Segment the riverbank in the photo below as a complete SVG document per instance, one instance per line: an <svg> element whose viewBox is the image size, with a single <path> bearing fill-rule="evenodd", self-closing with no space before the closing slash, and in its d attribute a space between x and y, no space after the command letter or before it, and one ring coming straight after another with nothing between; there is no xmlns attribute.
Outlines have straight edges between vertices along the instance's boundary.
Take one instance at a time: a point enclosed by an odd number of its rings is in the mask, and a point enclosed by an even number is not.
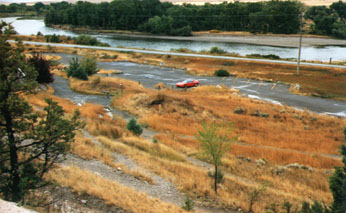
<svg viewBox="0 0 346 213"><path fill-rule="evenodd" d="M129 37L134 38L145 38L158 39L173 40L196 41L214 42L237 43L250 44L270 46L281 47L299 47L299 34L293 34L289 35L285 34L253 34L249 32L222 32L214 31L193 32L191 36L177 36L155 35L145 33L141 32L123 31L119 30L107 30L93 29L85 27L75 27L64 25L52 25L48 27L51 27L57 29L73 31L79 33L105 34L110 35L120 35ZM303 34L302 47L321 46L346 46L346 40L334 39L326 36Z"/></svg>

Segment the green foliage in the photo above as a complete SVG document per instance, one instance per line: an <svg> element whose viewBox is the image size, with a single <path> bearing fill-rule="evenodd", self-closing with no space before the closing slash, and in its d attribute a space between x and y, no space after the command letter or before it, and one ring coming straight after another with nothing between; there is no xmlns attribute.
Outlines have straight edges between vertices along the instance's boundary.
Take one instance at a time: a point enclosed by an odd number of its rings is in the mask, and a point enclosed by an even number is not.
<svg viewBox="0 0 346 213"><path fill-rule="evenodd" d="M299 213L330 213L330 210L326 207L324 203L322 205L320 202L316 201L310 206L310 203L309 203L305 201L302 204L301 211L300 209ZM333 210L332 212L334 212Z"/></svg>
<svg viewBox="0 0 346 213"><path fill-rule="evenodd" d="M333 195L333 202L331 208L332 212L338 213L342 213L346 212L346 146L343 144L341 147L341 153L343 157L342 161L344 165L343 168L339 167L336 167L334 172L330 178L329 182L329 186L331 191ZM345 126L344 133L345 141L346 143L346 128Z"/></svg>
<svg viewBox="0 0 346 213"><path fill-rule="evenodd" d="M233 123L227 124L222 124L220 125L215 123L211 124L202 123L202 129L198 129L198 135L195 136L200 143L200 147L202 151L202 155L204 155L206 159L213 163L215 169L214 170L216 174L218 174L218 167L221 163L221 160L224 154L229 151L230 147L230 142L235 141L237 138L231 138L230 135L233 130ZM214 189L217 194L217 177L219 176L215 175L214 182Z"/></svg>
<svg viewBox="0 0 346 213"><path fill-rule="evenodd" d="M277 59L280 59L280 57L274 54L260 55L262 54L249 54L245 56L249 57L260 58Z"/></svg>
<svg viewBox="0 0 346 213"><path fill-rule="evenodd" d="M286 213L290 213L291 212L292 204L290 202L286 201L284 201L282 205L282 209L286 211Z"/></svg>
<svg viewBox="0 0 346 213"><path fill-rule="evenodd" d="M189 25L180 27L177 27L175 22L173 18L170 16L166 16L158 17L160 16L156 16L154 17L149 19L144 25L140 27L140 30L152 33L153 34L163 34L177 36L190 36L191 34L191 28Z"/></svg>
<svg viewBox="0 0 346 213"><path fill-rule="evenodd" d="M17 202L24 199L25 194L31 189L35 189L39 187L44 183L43 176L64 154L69 148L69 144L73 141L74 135L74 130L82 127L83 123L79 122L79 112L76 112L70 120L64 118L64 113L61 107L51 100L46 100L47 105L44 109L41 117L36 113L34 113L30 105L23 99L18 94L29 93L33 91L37 84L36 80L37 74L33 66L25 61L24 48L20 42L15 48L7 43L8 36L3 29L7 24L2 23L0 27L0 48L1 52L0 57L0 130L0 192L3 196L5 200L9 200Z"/></svg>
<svg viewBox="0 0 346 213"><path fill-rule="evenodd" d="M143 129L141 125L139 124L137 124L137 122L135 118L132 118L127 124L127 129L133 133L137 136L141 135L143 131Z"/></svg>
<svg viewBox="0 0 346 213"><path fill-rule="evenodd" d="M46 10L45 22L47 25L58 24L67 24L75 26L85 26L95 28L125 30L135 30L157 34L161 34L187 36L191 35L191 31L221 30L228 31L239 31L283 33L289 34L298 32L299 28L299 15L302 9L301 3L294 1L276 1L274 0L266 2L246 3L236 1L227 3L217 4L193 5L189 4L177 5L170 3L157 0L136 0L130 1L118 0L114 0L109 3L105 2L97 4L81 1L75 4L64 2L51 4Z"/></svg>
<svg viewBox="0 0 346 213"><path fill-rule="evenodd" d="M106 53L100 57L103 59L117 59L118 55L115 55L111 56Z"/></svg>
<svg viewBox="0 0 346 213"><path fill-rule="evenodd" d="M280 205L274 202L270 204L271 205L266 206L266 211L264 212L269 213L277 213L278 211L278 207Z"/></svg>
<svg viewBox="0 0 346 213"><path fill-rule="evenodd" d="M54 34L52 35L45 35L46 42L58 43L62 42L61 41L58 35Z"/></svg>
<svg viewBox="0 0 346 213"><path fill-rule="evenodd" d="M310 204L308 202L304 201L302 204L302 205L301 209L299 213L310 213Z"/></svg>
<svg viewBox="0 0 346 213"><path fill-rule="evenodd" d="M230 76L230 74L227 70L221 69L218 70L214 72L214 76L222 77L226 77Z"/></svg>
<svg viewBox="0 0 346 213"><path fill-rule="evenodd" d="M89 76L97 73L98 72L97 65L96 57L91 55L86 55L88 56L84 56L81 61L80 64L82 68L86 73Z"/></svg>
<svg viewBox="0 0 346 213"><path fill-rule="evenodd" d="M42 57L42 54L38 53L33 53L31 57L28 59L28 63L32 64L38 72L37 81L39 83L50 83L54 81L53 75L50 72L50 65L51 67L50 61L49 61Z"/></svg>
<svg viewBox="0 0 346 213"><path fill-rule="evenodd" d="M187 211L192 211L194 207L194 203L192 199L187 196L184 201L184 206L183 204L182 208Z"/></svg>
<svg viewBox="0 0 346 213"><path fill-rule="evenodd" d="M337 22L333 24L332 29L332 35L337 38L346 39L346 24L342 22Z"/></svg>
<svg viewBox="0 0 346 213"><path fill-rule="evenodd" d="M305 16L306 19L311 19L314 23L312 26L312 33L332 36L337 38L346 39L346 29L345 25L346 21L346 2L339 1L334 3L328 8L324 6L314 6L309 8L306 13Z"/></svg>
<svg viewBox="0 0 346 213"><path fill-rule="evenodd" d="M97 39L89 35L80 35L76 38L74 38L74 42L77 44L83 45L96 46L100 46L107 47L111 46L109 44L98 41Z"/></svg>
<svg viewBox="0 0 346 213"><path fill-rule="evenodd" d="M226 51L220 48L215 46L216 47L212 47L209 51L210 53L215 54L225 54L226 52Z"/></svg>
<svg viewBox="0 0 346 213"><path fill-rule="evenodd" d="M73 57L71 62L70 60L70 62L69 67L67 71L68 78L69 76L74 77L83 80L88 80L88 76L91 75L92 75L98 72L96 58L93 56L84 56L81 61L80 63L78 59L79 58Z"/></svg>
<svg viewBox="0 0 346 213"><path fill-rule="evenodd" d="M67 75L68 77L72 77L77 78L83 80L88 80L88 76L86 72L82 67L79 62L78 58L74 57L73 57L69 64L69 67L67 71Z"/></svg>

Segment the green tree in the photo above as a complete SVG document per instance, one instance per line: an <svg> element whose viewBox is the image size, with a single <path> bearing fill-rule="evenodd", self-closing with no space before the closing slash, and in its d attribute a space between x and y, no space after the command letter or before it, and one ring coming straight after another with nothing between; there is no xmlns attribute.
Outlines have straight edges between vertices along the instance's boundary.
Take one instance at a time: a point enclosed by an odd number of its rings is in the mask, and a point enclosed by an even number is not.
<svg viewBox="0 0 346 213"><path fill-rule="evenodd" d="M74 138L74 130L84 125L78 121L79 113L75 112L74 116L70 120L63 118L63 109L51 100L47 100L47 107L44 108L44 116L40 117L37 113L34 113L31 107L19 94L30 93L36 86L37 73L32 65L25 62L24 48L20 42L16 47L12 47L7 41L9 35L8 30L4 30L9 26L5 23L1 23L0 28L0 151L0 191L5 199L17 202L23 199L26 192L30 189L35 189L43 185L43 176L61 157L69 148L69 144Z"/></svg>
<svg viewBox="0 0 346 213"><path fill-rule="evenodd" d="M137 136L141 135L143 131L143 129L141 125L137 123L136 119L135 118L131 118L129 122L127 124L127 129L132 132Z"/></svg>
<svg viewBox="0 0 346 213"><path fill-rule="evenodd" d="M88 76L86 72L82 67L77 57L73 57L72 59L73 60L69 62L69 67L67 71L67 75L68 77L72 77L77 78L83 80L88 80Z"/></svg>
<svg viewBox="0 0 346 213"><path fill-rule="evenodd" d="M36 10L37 15L40 15L41 11L41 10L45 8L45 5L41 2L36 2L33 7L34 7L35 12Z"/></svg>
<svg viewBox="0 0 346 213"><path fill-rule="evenodd" d="M346 39L346 24L340 21L337 22L332 25L333 29L332 30L332 35L337 38Z"/></svg>
<svg viewBox="0 0 346 213"><path fill-rule="evenodd" d="M340 0L338 2L334 2L330 7L333 11L335 11L336 15L337 13L343 23L346 24L346 2L344 2Z"/></svg>
<svg viewBox="0 0 346 213"><path fill-rule="evenodd" d="M332 191L333 197L333 202L331 208L332 212L335 213L342 213L346 212L346 146L343 144L341 147L341 153L343 157L342 161L344 165L342 169L342 167L335 167L335 170L329 181L330 190ZM345 142L346 140L346 126L344 130Z"/></svg>
<svg viewBox="0 0 346 213"><path fill-rule="evenodd" d="M82 68L86 73L89 76L97 73L98 72L97 65L96 57L91 55L87 55L83 57L80 63L80 64Z"/></svg>
<svg viewBox="0 0 346 213"><path fill-rule="evenodd" d="M202 129L198 130L198 135L195 136L200 143L200 145L202 152L207 159L208 160L213 163L214 167L214 189L217 194L217 188L218 168L221 164L221 160L224 154L230 150L230 142L237 140L237 138L231 138L231 134L233 130L233 123L229 124L221 124L221 125L214 123L209 125L205 123L202 123Z"/></svg>

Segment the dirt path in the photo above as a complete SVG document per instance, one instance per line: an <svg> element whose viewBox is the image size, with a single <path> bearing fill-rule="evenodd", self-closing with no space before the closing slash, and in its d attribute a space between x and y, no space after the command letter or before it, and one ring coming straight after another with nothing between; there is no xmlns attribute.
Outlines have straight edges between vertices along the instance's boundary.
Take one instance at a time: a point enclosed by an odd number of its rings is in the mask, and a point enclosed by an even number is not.
<svg viewBox="0 0 346 213"><path fill-rule="evenodd" d="M120 170L117 170L104 164L98 160L85 160L75 155L71 154L66 156L66 160L62 162L62 165L67 166L73 165L82 169L85 169L111 181L115 181L136 191L145 193L149 196L159 199L166 202L172 203L178 206L183 206L185 197L185 195L177 190L174 184L156 175L138 164L126 156L119 153L113 153L114 161L116 163L124 164L127 169L140 172L148 176L154 180L154 184L152 185L144 181L138 180L133 176L125 173ZM196 202L194 208L195 211L200 212L224 212L226 211L212 207L204 207L202 203ZM204 167L208 170L212 167L210 164L188 157L187 160L192 164ZM90 135L87 131L83 131L83 135L91 139L93 143L99 146L103 146L94 136ZM143 138L151 138L155 132L149 130L144 132ZM234 212L237 212L228 210L226 212Z"/></svg>

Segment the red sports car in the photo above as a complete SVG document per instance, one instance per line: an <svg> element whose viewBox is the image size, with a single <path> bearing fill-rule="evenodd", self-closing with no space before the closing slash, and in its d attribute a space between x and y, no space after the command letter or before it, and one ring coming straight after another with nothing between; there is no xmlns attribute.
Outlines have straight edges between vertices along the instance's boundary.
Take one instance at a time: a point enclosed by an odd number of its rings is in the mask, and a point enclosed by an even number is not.
<svg viewBox="0 0 346 213"><path fill-rule="evenodd" d="M198 80L194 80L189 79L185 80L181 82L176 83L176 87L186 88L189 87L197 87L199 85L199 81Z"/></svg>

